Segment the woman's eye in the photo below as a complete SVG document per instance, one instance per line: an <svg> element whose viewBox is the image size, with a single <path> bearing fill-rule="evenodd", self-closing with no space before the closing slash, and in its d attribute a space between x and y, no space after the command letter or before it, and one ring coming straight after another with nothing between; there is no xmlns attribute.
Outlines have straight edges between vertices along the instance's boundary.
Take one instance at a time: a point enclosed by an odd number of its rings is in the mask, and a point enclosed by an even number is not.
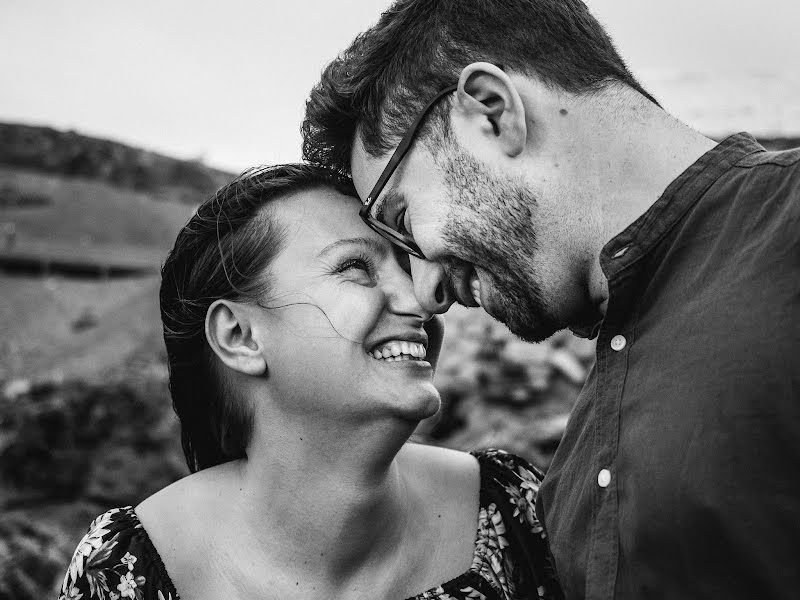
<svg viewBox="0 0 800 600"><path fill-rule="evenodd" d="M344 272L350 270L362 270L368 272L370 271L370 267L365 260L361 259L352 259L347 261L340 266L338 270L340 272Z"/></svg>
<svg viewBox="0 0 800 600"><path fill-rule="evenodd" d="M345 260L336 270L337 273L342 274L351 273L356 274L360 277L362 272L372 279L375 268L375 264L372 258L365 256L361 256Z"/></svg>

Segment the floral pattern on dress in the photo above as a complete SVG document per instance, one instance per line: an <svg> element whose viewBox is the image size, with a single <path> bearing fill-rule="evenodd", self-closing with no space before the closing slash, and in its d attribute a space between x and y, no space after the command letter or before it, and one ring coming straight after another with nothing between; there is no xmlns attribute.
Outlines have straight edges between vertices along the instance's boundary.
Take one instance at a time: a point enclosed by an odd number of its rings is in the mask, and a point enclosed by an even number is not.
<svg viewBox="0 0 800 600"><path fill-rule="evenodd" d="M500 450L488 450L474 453L481 470L480 503L473 558L470 570L453 579L407 600L561 600L563 596L558 584L544 529L536 513L535 504L542 475L523 459ZM113 509L96 518L77 546L64 578L59 600L179 600L179 596L157 552L132 507Z"/></svg>
<svg viewBox="0 0 800 600"><path fill-rule="evenodd" d="M112 509L96 518L91 524L87 533L78 544L64 578L58 600L80 599L119 600L179 600L170 581L165 581L155 587L147 585L150 580L158 581L161 570L166 574L159 557L131 507ZM139 562L138 553L147 560Z"/></svg>
<svg viewBox="0 0 800 600"><path fill-rule="evenodd" d="M543 474L523 459L501 450L492 449L476 454L484 471L492 471L493 484L503 490L505 506L512 510L504 511L498 506L499 513L505 513L508 526L518 532L517 545L522 538L522 544L533 551L529 553L532 564L526 564L515 556L519 549L512 547L512 551L503 555L503 561L498 565L497 559L491 562L492 570L501 566L506 577L501 598L525 598L530 597L543 599L563 597L557 580L554 562L549 550L546 532L536 512L536 500ZM521 567L528 572L520 573ZM535 596L532 589L535 583Z"/></svg>
<svg viewBox="0 0 800 600"><path fill-rule="evenodd" d="M496 504L492 503L487 507L481 507L479 511L478 524L478 532L476 538L476 550L473 560L472 570L477 571L499 594L510 585L505 574L506 570L504 550L510 546L505 537L506 530L502 517L498 511Z"/></svg>

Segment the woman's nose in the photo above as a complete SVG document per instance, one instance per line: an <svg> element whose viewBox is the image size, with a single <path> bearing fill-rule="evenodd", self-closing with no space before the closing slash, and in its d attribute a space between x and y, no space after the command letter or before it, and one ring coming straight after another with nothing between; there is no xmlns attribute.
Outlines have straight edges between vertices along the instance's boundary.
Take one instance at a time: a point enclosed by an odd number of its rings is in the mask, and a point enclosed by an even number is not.
<svg viewBox="0 0 800 600"><path fill-rule="evenodd" d="M404 266L398 261L398 267L392 270L391 276L388 271L384 274L382 287L387 301L389 310L396 314L413 315L419 318L424 322L428 321L435 314L423 307L416 296L408 263Z"/></svg>
<svg viewBox="0 0 800 600"><path fill-rule="evenodd" d="M433 314L445 313L455 300L453 292L443 267L437 263L413 257L410 257L412 277L415 295L422 308Z"/></svg>

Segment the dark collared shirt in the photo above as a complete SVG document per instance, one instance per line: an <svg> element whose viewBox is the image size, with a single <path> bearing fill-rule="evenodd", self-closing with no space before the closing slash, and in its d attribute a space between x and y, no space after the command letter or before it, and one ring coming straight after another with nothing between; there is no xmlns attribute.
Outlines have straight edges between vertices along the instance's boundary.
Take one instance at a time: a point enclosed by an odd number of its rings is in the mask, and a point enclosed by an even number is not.
<svg viewBox="0 0 800 600"><path fill-rule="evenodd" d="M747 134L737 134L708 152L674 181L648 211L604 247L599 260L609 283L609 304L598 334L596 364L576 403L562 441L540 492L539 501L566 598L612 599L699 598L800 598L800 150L768 153Z"/></svg>

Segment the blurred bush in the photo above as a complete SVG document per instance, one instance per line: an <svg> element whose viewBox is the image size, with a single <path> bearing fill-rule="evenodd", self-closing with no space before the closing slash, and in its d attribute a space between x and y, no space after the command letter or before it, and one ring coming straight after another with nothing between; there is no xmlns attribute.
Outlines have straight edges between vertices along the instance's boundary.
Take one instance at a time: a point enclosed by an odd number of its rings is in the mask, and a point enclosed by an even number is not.
<svg viewBox="0 0 800 600"><path fill-rule="evenodd" d="M79 381L26 383L21 381L8 382L0 399L0 560L0 599L11 598L18 600L57 596L55 592L77 542L93 518L110 507L135 504L187 473L180 447L178 425L172 411L163 370L150 370L107 382L90 383Z"/></svg>
<svg viewBox="0 0 800 600"><path fill-rule="evenodd" d="M18 512L0 517L0 599L29 599L47 597L55 598L55 579L59 570L63 571L65 566L65 557L71 552L64 540L59 538L55 530L48 524L32 520L25 515ZM43 584L50 581L50 585Z"/></svg>
<svg viewBox="0 0 800 600"><path fill-rule="evenodd" d="M87 498L111 502L130 502L142 499L186 472L182 464L177 420L172 413L165 380L141 378L135 381L120 381L92 384L79 381L35 383L18 395L4 394L0 401L0 480L13 487L15 493L6 495L5 505L19 505L31 501L69 501ZM134 472L135 488L120 479L123 471ZM157 457L158 469L144 469L151 457Z"/></svg>

